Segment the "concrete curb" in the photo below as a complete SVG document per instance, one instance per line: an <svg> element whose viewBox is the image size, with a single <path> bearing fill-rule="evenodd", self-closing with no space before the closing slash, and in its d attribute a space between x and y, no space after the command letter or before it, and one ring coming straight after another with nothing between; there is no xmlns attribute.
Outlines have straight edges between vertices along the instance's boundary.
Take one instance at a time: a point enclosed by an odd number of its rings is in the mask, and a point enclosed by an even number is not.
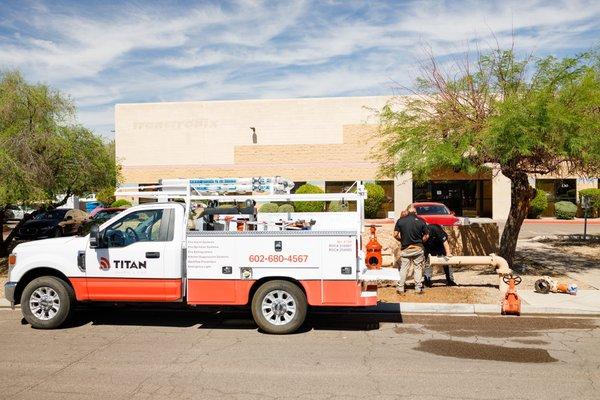
<svg viewBox="0 0 600 400"><path fill-rule="evenodd" d="M466 315L500 315L500 305L492 304L473 304L431 303L381 303L373 307L352 309L358 312L381 313L427 314ZM587 309L551 307L538 306L523 304L521 311L521 315L575 315L600 316L600 309ZM5 299L0 299L0 309L11 309L10 303ZM21 308L18 304L15 308Z"/></svg>
<svg viewBox="0 0 600 400"><path fill-rule="evenodd" d="M492 304L462 304L440 303L379 303L378 306L368 308L364 311L388 313L404 313L408 314L415 313L461 315L482 315L486 314L501 315L501 309L500 305ZM577 315L600 316L600 308L596 309L590 309L559 307L551 307L528 305L524 304L521 308L521 315Z"/></svg>

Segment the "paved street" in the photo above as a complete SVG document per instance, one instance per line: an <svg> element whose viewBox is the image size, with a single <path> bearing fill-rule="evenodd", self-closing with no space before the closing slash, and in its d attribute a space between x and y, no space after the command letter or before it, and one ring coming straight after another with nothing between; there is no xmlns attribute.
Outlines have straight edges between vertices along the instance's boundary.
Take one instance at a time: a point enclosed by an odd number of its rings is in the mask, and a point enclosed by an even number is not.
<svg viewBox="0 0 600 400"><path fill-rule="evenodd" d="M522 318L439 316L405 316L401 322L398 316L382 317L348 315L343 312L314 316L301 333L287 336L271 336L258 332L246 313L211 313L115 309L82 312L69 328L53 331L37 331L21 323L20 311L0 310L0 392L3 398L28 399L50 398L73 399L89 398L106 399L190 399L241 398L264 399L286 398L309 399L390 398L553 398L566 396L574 399L597 398L600 387L600 320L585 318Z"/></svg>
<svg viewBox="0 0 600 400"><path fill-rule="evenodd" d="M537 236L560 235L566 235L575 234L582 235L584 230L584 225L582 220L577 220L576 222L570 223L559 222L555 221L551 222L546 222L524 223L520 231L519 238L522 239L528 239ZM587 234L600 235L600 225L594 220L595 224L589 223L587 229ZM503 222L499 223L500 233L501 235L504 224Z"/></svg>

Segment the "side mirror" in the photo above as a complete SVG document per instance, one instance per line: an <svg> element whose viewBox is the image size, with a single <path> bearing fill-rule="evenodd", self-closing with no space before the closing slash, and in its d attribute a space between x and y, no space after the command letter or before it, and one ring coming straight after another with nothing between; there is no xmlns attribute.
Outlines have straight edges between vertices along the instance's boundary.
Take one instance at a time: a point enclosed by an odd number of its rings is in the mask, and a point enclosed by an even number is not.
<svg viewBox="0 0 600 400"><path fill-rule="evenodd" d="M100 236L99 225L95 224L91 226L90 231L90 237L89 242L90 248L96 248L100 247Z"/></svg>
<svg viewBox="0 0 600 400"><path fill-rule="evenodd" d="M450 213L452 216L455 216L455 212L451 210Z"/></svg>

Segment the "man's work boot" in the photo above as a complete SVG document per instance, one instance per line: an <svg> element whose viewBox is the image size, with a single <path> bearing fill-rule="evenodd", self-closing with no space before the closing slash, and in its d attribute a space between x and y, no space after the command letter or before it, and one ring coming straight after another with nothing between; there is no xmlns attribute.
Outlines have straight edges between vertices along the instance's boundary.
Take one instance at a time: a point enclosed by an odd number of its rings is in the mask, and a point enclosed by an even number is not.
<svg viewBox="0 0 600 400"><path fill-rule="evenodd" d="M432 288L432 279L428 277L424 277L424 282L423 282L425 286L430 288L431 286Z"/></svg>

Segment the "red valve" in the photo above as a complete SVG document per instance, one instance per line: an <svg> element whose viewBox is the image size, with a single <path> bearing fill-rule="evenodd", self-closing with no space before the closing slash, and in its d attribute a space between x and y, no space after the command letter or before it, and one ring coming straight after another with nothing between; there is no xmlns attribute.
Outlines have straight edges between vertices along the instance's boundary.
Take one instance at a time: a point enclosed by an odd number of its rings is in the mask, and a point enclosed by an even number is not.
<svg viewBox="0 0 600 400"><path fill-rule="evenodd" d="M521 300L517 293L516 289L516 285L520 284L523 279L519 276L508 275L503 277L503 281L509 285L508 289L504 297L501 314L504 315L520 315L521 307Z"/></svg>
<svg viewBox="0 0 600 400"><path fill-rule="evenodd" d="M370 239L366 246L366 253L365 262L368 269L381 269L382 263L382 248L381 244L377 241L376 232L376 226L371 224L370 229Z"/></svg>

